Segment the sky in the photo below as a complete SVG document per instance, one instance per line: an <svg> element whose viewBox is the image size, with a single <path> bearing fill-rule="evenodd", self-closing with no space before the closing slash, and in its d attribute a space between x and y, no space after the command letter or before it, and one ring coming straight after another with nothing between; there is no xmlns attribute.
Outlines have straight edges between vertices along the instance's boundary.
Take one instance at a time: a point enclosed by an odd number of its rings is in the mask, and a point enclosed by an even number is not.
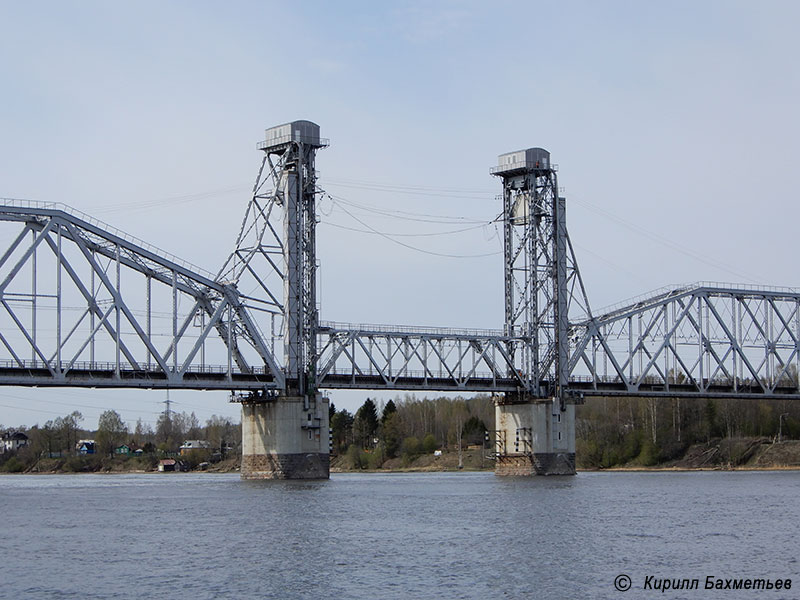
<svg viewBox="0 0 800 600"><path fill-rule="evenodd" d="M592 306L597 309L670 284L709 281L800 287L794 250L800 213L795 181L800 133L800 43L794 29L800 15L797 2L677 1L527 2L172 2L0 1L0 196L65 203L215 273L231 251L261 157L256 148L267 127L304 118L318 123L331 146L317 153L318 181L327 194L318 204L321 319L340 322L476 328L502 328L502 245L492 220L500 213L500 182L488 174L501 153L536 146L550 150L567 203L568 227ZM131 425L139 418L154 425L166 392L23 389L0 388L0 425L33 425L79 409L91 429L102 411L112 407ZM218 392L172 392L173 410L194 412L202 422L214 413L238 419L238 408ZM354 411L367 396L387 401L395 393L332 391L335 405Z"/></svg>

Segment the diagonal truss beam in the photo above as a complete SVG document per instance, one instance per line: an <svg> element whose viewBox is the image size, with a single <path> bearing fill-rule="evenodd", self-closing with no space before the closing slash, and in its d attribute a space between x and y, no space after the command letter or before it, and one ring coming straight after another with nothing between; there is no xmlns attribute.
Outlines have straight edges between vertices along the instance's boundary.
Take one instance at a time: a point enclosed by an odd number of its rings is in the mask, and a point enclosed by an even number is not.
<svg viewBox="0 0 800 600"><path fill-rule="evenodd" d="M182 261L60 205L7 201L0 203L0 221L23 225L0 259L0 385L64 385L112 387L164 387L214 389L258 389L283 387L284 376L247 303L234 286L216 282L211 276ZM201 313L207 315L198 331L197 321ZM165 300L173 307L169 312L161 310ZM45 247L54 260L41 256ZM27 352L34 357L31 361L20 358ZM104 360L95 361L95 352Z"/></svg>
<svg viewBox="0 0 800 600"><path fill-rule="evenodd" d="M739 396L800 397L798 366L800 359L800 291L789 289L758 289L741 286L697 285L660 291L630 304L571 325L570 386L585 393L606 394L689 396Z"/></svg>

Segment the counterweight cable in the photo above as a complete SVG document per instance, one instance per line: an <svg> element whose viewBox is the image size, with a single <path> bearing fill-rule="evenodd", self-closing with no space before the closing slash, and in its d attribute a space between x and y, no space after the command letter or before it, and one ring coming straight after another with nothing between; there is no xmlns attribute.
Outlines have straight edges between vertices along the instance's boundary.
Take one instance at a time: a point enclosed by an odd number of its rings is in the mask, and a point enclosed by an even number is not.
<svg viewBox="0 0 800 600"><path fill-rule="evenodd" d="M456 258L460 259L469 258L477 258L500 255L503 251L468 255L460 255L436 252L420 248L406 243L396 239L390 234L381 231L373 227L355 215L341 202L326 192L323 192L338 208L368 230L366 233L377 235L391 242L411 250L429 255L447 258ZM464 229L464 230L473 229L489 225L494 221L481 221L479 226ZM441 232L432 235L448 235L456 232ZM336 226L335 224L329 223L330 224Z"/></svg>

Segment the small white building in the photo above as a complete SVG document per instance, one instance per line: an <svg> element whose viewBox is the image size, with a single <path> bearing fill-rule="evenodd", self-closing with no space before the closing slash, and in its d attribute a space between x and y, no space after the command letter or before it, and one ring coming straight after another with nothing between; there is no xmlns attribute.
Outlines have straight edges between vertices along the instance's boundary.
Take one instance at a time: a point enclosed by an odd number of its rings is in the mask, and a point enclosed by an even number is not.
<svg viewBox="0 0 800 600"><path fill-rule="evenodd" d="M208 441L204 440L187 440L180 446L179 451L182 456L192 451L197 450L211 450L211 445Z"/></svg>
<svg viewBox="0 0 800 600"><path fill-rule="evenodd" d="M24 447L28 446L29 442L29 438L25 433L19 432L11 432L9 431L2 435L2 443L0 443L0 453L11 452L15 452Z"/></svg>

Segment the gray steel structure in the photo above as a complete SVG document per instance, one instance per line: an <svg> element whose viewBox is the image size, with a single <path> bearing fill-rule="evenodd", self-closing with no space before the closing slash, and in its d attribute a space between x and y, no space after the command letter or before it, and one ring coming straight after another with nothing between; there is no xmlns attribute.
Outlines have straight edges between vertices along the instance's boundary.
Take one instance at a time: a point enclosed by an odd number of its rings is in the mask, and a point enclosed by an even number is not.
<svg viewBox="0 0 800 600"><path fill-rule="evenodd" d="M313 122L298 121L267 130L263 159L235 247L218 273L209 273L63 205L0 199L0 220L18 228L0 259L0 385L220 389L268 396L281 393L309 397L322 388L424 390L505 393L511 397L564 399L570 395L749 396L800 398L800 292L796 290L757 290L740 286L700 285L667 289L597 315L592 315L566 228L565 200L558 195L557 171L545 149L534 148L501 156L492 173L503 180L505 322L503 330L461 330L319 322L316 301L315 195L319 192L315 168L315 151L328 145Z"/></svg>
<svg viewBox="0 0 800 600"><path fill-rule="evenodd" d="M519 349L509 346L512 361L526 377L525 393L535 397L554 397L564 401L569 379L569 310L579 305L584 313L589 313L588 303L569 239L566 226L566 200L558 195L557 170L551 163L549 152L539 147L501 155L497 167L490 172L503 180L503 199L505 310L505 333L511 336L520 335L523 341Z"/></svg>
<svg viewBox="0 0 800 600"><path fill-rule="evenodd" d="M698 284L666 288L606 310L598 317L573 323L571 329L573 346L570 359L571 389L593 394L616 395L741 397L755 395L770 397L800 397L800 290L785 288L758 289L751 286L713 283Z"/></svg>
<svg viewBox="0 0 800 600"><path fill-rule="evenodd" d="M65 206L6 199L0 209L0 220L21 223L22 227L0 258L0 341L5 355L0 361L0 384L9 385L226 389L241 385L284 386L284 375L236 285L216 281L213 275Z"/></svg>
<svg viewBox="0 0 800 600"><path fill-rule="evenodd" d="M317 361L316 340L318 319L316 297L316 258L315 239L317 186L315 164L316 150L328 146L328 141L320 137L319 126L309 121L297 121L267 129L265 141L258 146L264 153L253 191L234 250L216 278L242 288L255 290L245 302L254 309L261 309L270 314L271 328L275 331L274 317L278 316L280 336L283 340L283 391L303 396L314 393L316 386L315 374ZM282 299L273 291L282 287Z"/></svg>

